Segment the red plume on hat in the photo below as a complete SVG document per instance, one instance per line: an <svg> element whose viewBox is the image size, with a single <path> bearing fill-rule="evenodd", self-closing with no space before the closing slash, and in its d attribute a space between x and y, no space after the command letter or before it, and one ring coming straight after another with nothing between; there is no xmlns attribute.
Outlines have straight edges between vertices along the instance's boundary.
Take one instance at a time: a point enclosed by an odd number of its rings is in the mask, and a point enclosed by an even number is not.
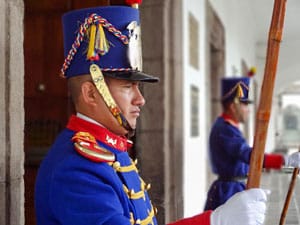
<svg viewBox="0 0 300 225"><path fill-rule="evenodd" d="M139 6L142 2L142 0L125 0L126 4L127 4L135 8L138 8L138 4Z"/></svg>

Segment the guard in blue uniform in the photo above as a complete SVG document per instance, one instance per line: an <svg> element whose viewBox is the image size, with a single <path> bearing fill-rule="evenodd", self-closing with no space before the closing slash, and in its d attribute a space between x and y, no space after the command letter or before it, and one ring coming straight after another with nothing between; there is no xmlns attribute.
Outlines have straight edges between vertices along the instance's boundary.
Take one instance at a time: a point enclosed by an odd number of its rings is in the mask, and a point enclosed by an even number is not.
<svg viewBox="0 0 300 225"><path fill-rule="evenodd" d="M139 89L139 82L158 82L157 78L141 72L141 64L139 13L135 8L123 6L111 6L85 9L69 12L63 16L65 60L60 74L68 79L68 86L77 114L71 116L66 127L57 138L40 166L36 182L35 193L35 207L38 225L157 225L156 210L149 198L148 192L150 185L144 182L138 173L136 162L132 161L127 151L133 143L128 139L133 135L136 125L136 121L140 113L140 108L146 103ZM207 211L190 218L186 218L175 222L169 225L188 225L192 224L211 225L240 225L242 220L244 225L262 223L264 219L266 195L262 189L252 189L235 196L223 206L214 211ZM249 210L249 201L255 209ZM232 210L235 205L239 205L238 209Z"/></svg>
<svg viewBox="0 0 300 225"><path fill-rule="evenodd" d="M248 144L241 131L239 128L239 123L245 123L249 115L248 104L252 102L248 98L250 78L246 77L240 77L238 78L222 78L222 95L221 99L223 108L223 113L217 118L212 127L209 139L209 152L212 170L218 177L212 184L209 190L205 207L205 210L212 210L223 204L232 196L236 193L245 190L245 182L247 178L252 148ZM299 153L294 153L286 158L282 155L278 154L265 154L264 159L264 168L279 169L284 165L296 167L299 167Z"/></svg>
<svg viewBox="0 0 300 225"><path fill-rule="evenodd" d="M155 217L156 209L151 203L147 192L151 184L146 184L139 175L135 164L129 156L127 151L133 143L126 138L133 134L140 108L145 102L138 88L138 82L157 82L158 78L142 73L141 68L139 13L135 8L123 6L112 6L84 9L70 12L63 16L65 60L61 73L67 79L77 113L71 117L66 127L58 137L40 166L36 182L35 197L35 205L38 225L70 224L74 225L93 224L121 225L144 224L157 224ZM124 93L123 102L118 99L120 94ZM128 105L124 104L128 99Z"/></svg>

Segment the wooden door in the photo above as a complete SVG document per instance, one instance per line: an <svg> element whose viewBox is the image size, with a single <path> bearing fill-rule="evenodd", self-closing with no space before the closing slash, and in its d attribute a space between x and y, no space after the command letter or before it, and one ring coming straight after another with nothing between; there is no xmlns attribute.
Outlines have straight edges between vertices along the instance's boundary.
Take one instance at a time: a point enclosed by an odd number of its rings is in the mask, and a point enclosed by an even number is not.
<svg viewBox="0 0 300 225"><path fill-rule="evenodd" d="M66 80L58 76L60 69L64 60L63 53L63 42L61 18L62 14L68 11L75 9L90 7L119 4L124 5L124 1L118 0L113 1L107 0L67 0L63 1L59 0L24 0L25 9L24 28L25 79L25 97L24 101L25 107L25 134L24 138L25 160L25 174L24 178L25 184L25 225L35 225L34 204L34 185L37 171L40 163L59 131L64 128L70 114L74 112L67 90Z"/></svg>

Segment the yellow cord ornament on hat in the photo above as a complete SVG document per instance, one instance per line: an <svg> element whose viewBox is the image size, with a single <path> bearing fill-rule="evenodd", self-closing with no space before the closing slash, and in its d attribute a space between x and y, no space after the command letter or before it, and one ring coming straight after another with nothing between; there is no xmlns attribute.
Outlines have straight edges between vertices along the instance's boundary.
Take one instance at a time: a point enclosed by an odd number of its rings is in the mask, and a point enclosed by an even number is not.
<svg viewBox="0 0 300 225"><path fill-rule="evenodd" d="M81 24L75 40L64 61L61 71L60 75L65 78L65 72L69 67L72 61L83 41L86 36L89 42L87 52L87 59L92 61L99 60L99 55L105 55L109 50L109 43L106 38L103 29L104 28L114 35L126 45L130 44L127 36L123 34L104 18L94 13L86 18L83 24ZM107 68L100 68L104 71L128 71L133 68L113 68L115 69Z"/></svg>
<svg viewBox="0 0 300 225"><path fill-rule="evenodd" d="M239 98L243 98L244 96L243 88L242 87L240 83L239 82L236 88L237 89L236 93L236 97Z"/></svg>
<svg viewBox="0 0 300 225"><path fill-rule="evenodd" d="M249 90L249 88L244 82L240 81L223 96L222 99L225 99L232 95L234 91L235 92L236 90L236 96L234 97L239 98L243 98L244 96L243 86L246 90Z"/></svg>

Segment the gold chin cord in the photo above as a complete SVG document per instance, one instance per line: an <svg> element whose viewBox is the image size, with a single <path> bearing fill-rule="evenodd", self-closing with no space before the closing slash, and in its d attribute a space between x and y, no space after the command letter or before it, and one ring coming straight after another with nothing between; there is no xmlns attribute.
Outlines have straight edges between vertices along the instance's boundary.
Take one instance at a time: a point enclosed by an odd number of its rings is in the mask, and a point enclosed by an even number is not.
<svg viewBox="0 0 300 225"><path fill-rule="evenodd" d="M101 95L105 103L114 117L117 119L118 123L126 129L129 133L130 136L134 131L131 127L113 98L104 79L104 77L100 69L97 64L92 64L90 67L90 73L92 77L94 83L97 89Z"/></svg>

